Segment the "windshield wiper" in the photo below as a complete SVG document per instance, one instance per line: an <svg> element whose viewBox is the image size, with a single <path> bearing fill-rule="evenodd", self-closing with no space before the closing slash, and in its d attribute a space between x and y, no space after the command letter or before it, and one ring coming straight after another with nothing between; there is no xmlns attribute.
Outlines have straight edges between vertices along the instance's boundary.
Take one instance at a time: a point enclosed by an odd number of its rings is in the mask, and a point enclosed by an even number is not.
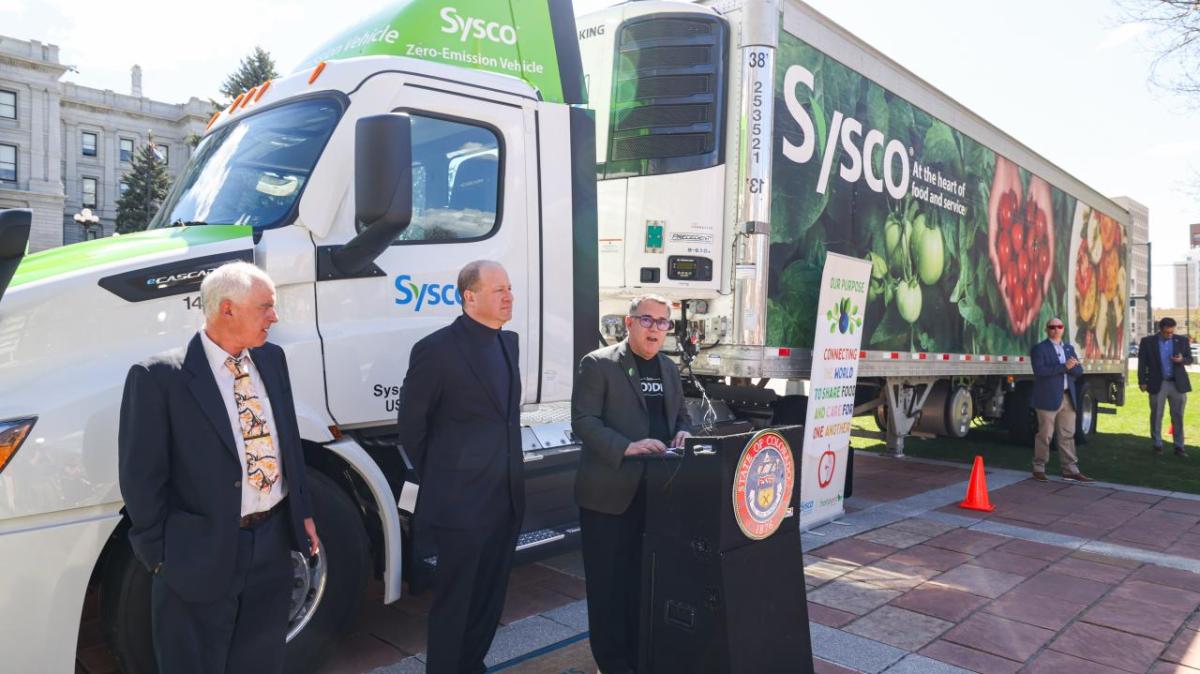
<svg viewBox="0 0 1200 674"><path fill-rule="evenodd" d="M198 220L184 221L180 219L177 219L169 225L169 227L190 226L204 226L210 224L207 222Z"/></svg>

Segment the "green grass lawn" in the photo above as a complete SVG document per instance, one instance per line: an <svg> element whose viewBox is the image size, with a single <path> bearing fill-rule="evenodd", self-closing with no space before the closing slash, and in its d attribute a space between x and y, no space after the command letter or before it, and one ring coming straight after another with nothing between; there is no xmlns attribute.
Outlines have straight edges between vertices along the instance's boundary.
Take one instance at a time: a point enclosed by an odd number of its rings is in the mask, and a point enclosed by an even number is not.
<svg viewBox="0 0 1200 674"><path fill-rule="evenodd" d="M1136 384L1136 373L1131 371L1125 406L1115 415L1103 414L1097 416L1098 431L1091 442L1077 447L1081 471L1097 480L1200 494L1200 402L1196 393L1190 394L1185 413L1186 440L1190 457L1182 460L1171 453L1171 439L1166 434L1170 414L1164 409L1164 456L1156 457L1151 452L1148 395L1140 391ZM983 455L986 465L1031 471L1032 446L1024 447L1009 443L1007 429L978 422L965 439L929 439L907 438L905 446L906 455L970 463L976 454ZM884 452L883 441L855 437L850 444L857 450ZM854 420L855 428L877 430L873 418L860 416ZM1062 474L1056 452L1051 452L1047 473L1053 475ZM1200 392L1200 373L1190 375L1193 391Z"/></svg>

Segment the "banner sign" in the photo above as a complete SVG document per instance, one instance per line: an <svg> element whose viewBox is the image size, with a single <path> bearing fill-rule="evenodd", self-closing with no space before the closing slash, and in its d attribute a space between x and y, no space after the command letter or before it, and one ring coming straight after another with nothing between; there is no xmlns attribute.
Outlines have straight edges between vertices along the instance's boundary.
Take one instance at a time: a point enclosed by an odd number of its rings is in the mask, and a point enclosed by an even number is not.
<svg viewBox="0 0 1200 674"><path fill-rule="evenodd" d="M843 498L861 341L864 330L863 314L872 270L870 261L829 253L826 258L819 291L819 311L814 332L812 370L803 440L800 501L801 529L807 530L837 517L843 512Z"/></svg>

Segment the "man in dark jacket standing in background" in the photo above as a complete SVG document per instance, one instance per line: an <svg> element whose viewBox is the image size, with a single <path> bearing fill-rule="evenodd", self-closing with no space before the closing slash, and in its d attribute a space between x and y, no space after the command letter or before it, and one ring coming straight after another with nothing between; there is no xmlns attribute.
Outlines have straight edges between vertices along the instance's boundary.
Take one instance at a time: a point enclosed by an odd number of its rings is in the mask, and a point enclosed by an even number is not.
<svg viewBox="0 0 1200 674"><path fill-rule="evenodd" d="M1163 454L1162 419L1164 403L1169 404L1171 419L1174 429L1174 454L1182 458L1186 458L1183 416L1188 392L1192 389L1185 366L1193 363L1190 346L1186 337L1174 335L1176 320L1166 316L1159 323L1160 333L1142 338L1138 353L1138 378L1140 390L1150 393L1151 433L1153 440L1153 452L1157 455Z"/></svg>
<svg viewBox="0 0 1200 674"><path fill-rule="evenodd" d="M633 299L625 323L629 337L620 343L586 354L579 364L572 399L572 429L584 444L575 487L580 516L591 648L595 661L604 674L630 673L637 669L640 599L641 547L645 513L645 464L635 458L681 447L691 431L677 365L659 351L672 326L668 301L653 294Z"/></svg>
<svg viewBox="0 0 1200 674"><path fill-rule="evenodd" d="M1060 464L1063 478L1077 482L1094 482L1078 470L1074 438L1079 398L1075 380L1084 372L1073 346L1063 341L1064 322L1058 318L1052 318L1046 324L1048 338L1035 345L1030 353L1031 363L1035 377L1030 405L1036 410L1038 423L1033 464L1033 478L1038 481L1047 481L1045 467L1048 460L1050 440L1057 433Z"/></svg>
<svg viewBox="0 0 1200 674"><path fill-rule="evenodd" d="M421 482L415 514L416 525L433 537L437 550L433 603L430 609L426 669L431 674L480 674L501 616L515 546L524 510L523 462L519 418L521 392L517 333L500 329L512 318L513 296L508 274L499 263L484 260L468 263L459 273L457 286L465 312L453 322L414 344L400 397L398 416L400 437Z"/></svg>

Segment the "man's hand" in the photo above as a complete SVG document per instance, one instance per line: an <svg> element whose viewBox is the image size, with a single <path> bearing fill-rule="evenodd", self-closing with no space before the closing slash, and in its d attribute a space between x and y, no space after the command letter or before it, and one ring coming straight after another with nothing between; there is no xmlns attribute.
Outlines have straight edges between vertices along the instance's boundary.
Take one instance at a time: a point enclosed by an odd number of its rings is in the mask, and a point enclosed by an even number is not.
<svg viewBox="0 0 1200 674"><path fill-rule="evenodd" d="M690 437L692 437L691 433L684 431L679 431L672 440L671 447L674 448L683 448L685 440Z"/></svg>
<svg viewBox="0 0 1200 674"><path fill-rule="evenodd" d="M307 535L310 541L310 556L316 556L318 552L320 542L317 533L314 521L311 517L304 520L304 527Z"/></svg>
<svg viewBox="0 0 1200 674"><path fill-rule="evenodd" d="M1171 358L1172 362L1177 363L1179 363L1183 361L1183 356L1180 354L1174 354Z"/></svg>
<svg viewBox="0 0 1200 674"><path fill-rule="evenodd" d="M649 438L631 442L625 450L625 456L633 456L655 454L660 454L666 451L666 445L657 439Z"/></svg>
<svg viewBox="0 0 1200 674"><path fill-rule="evenodd" d="M1075 368L1074 367L1080 363L1075 357L1069 357L1065 363L1065 367L1068 371Z"/></svg>
<svg viewBox="0 0 1200 674"><path fill-rule="evenodd" d="M1144 392L1148 391L1148 385L1144 384L1140 384L1139 386L1140 390Z"/></svg>

